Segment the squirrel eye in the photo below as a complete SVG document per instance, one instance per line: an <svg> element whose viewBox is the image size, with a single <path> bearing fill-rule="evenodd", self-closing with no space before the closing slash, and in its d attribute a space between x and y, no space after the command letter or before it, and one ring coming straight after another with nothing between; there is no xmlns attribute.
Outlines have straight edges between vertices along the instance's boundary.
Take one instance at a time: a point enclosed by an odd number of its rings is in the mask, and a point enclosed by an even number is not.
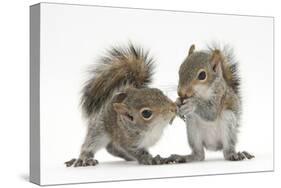
<svg viewBox="0 0 281 188"><path fill-rule="evenodd" d="M206 78L206 73L207 72L204 71L200 72L198 76L198 80L205 80Z"/></svg>
<svg viewBox="0 0 281 188"><path fill-rule="evenodd" d="M152 116L152 112L153 111L146 109L142 111L141 114L142 115L144 119L148 119Z"/></svg>

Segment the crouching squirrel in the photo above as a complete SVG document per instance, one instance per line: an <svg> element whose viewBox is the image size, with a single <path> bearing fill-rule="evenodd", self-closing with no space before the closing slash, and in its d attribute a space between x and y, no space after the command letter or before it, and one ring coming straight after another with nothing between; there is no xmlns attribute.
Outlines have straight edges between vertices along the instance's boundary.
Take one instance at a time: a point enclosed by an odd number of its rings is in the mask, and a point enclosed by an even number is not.
<svg viewBox="0 0 281 188"><path fill-rule="evenodd" d="M154 63L154 59L149 56L149 53L131 44L127 47L115 47L109 50L107 55L101 58L97 65L92 71L91 77L86 83L83 89L81 103L84 114L88 121L87 134L84 142L82 146L79 158L65 162L67 167L72 166L76 167L81 166L93 166L99 163L93 156L99 149L104 148L111 154L129 161L137 160L139 164L149 165L166 163L158 154L155 158L148 152L148 148L156 143L161 136L164 129L168 123L172 121L176 114L177 105L173 102L158 89L148 87L152 80Z"/></svg>
<svg viewBox="0 0 281 188"><path fill-rule="evenodd" d="M221 49L215 47L211 47L205 51L195 51L195 46L191 45L187 57L181 65L179 71L179 76L178 93L179 97L176 102L179 108L178 113L185 121L187 128L188 142L192 150L191 154L186 156L174 155L170 156L170 160L178 162L200 161L205 159L204 149L217 151L222 149L224 158L227 160L234 161L253 158L254 156L245 151L239 153L234 149L237 142L237 134L240 123L241 107L240 90L239 92L240 79L238 74L237 63L234 58L232 50L228 47Z"/></svg>

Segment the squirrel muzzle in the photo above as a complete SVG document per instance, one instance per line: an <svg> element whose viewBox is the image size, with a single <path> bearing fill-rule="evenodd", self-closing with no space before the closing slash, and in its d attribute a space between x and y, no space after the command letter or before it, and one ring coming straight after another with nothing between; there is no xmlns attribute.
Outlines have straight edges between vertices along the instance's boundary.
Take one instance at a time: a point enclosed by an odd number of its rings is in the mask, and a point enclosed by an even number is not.
<svg viewBox="0 0 281 188"><path fill-rule="evenodd" d="M194 94L194 92L192 88L190 87L181 87L183 88L179 88L178 91L178 96L179 96L182 103L183 103L184 100L193 96Z"/></svg>

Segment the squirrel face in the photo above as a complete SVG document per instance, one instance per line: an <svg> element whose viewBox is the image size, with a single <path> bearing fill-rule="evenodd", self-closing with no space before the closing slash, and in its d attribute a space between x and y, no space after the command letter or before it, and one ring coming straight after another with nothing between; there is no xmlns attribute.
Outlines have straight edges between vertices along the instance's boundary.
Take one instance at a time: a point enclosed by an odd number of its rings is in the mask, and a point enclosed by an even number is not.
<svg viewBox="0 0 281 188"><path fill-rule="evenodd" d="M134 125L142 129L147 129L160 123L168 124L176 115L176 104L170 100L167 96L165 96L161 90L153 88L145 88L141 89L129 88L123 92L116 95L113 100L113 108L121 120Z"/></svg>
<svg viewBox="0 0 281 188"><path fill-rule="evenodd" d="M193 44L190 49L187 57L180 67L179 74L178 95L182 101L187 98L191 97L195 95L207 96L210 92L210 87L213 81L217 77L221 75L221 69L219 57L204 51L193 52L195 48Z"/></svg>

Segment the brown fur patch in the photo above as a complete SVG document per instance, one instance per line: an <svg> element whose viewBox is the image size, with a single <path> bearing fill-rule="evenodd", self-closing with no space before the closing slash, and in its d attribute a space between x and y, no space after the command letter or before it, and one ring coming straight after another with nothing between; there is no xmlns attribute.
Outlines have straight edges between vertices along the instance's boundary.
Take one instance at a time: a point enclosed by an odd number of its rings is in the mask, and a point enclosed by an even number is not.
<svg viewBox="0 0 281 188"><path fill-rule="evenodd" d="M138 88L142 88L147 86L151 82L152 78L153 70L153 66L154 60L149 56L148 52L144 52L142 48L137 48L131 44L126 48L113 48L108 51L108 56L102 57L98 65L91 72L92 74L90 79L86 83L83 89L83 94L81 100L82 107L84 111L85 115L90 116L94 112L99 111L104 104L111 98L114 92L128 85L132 87Z"/></svg>

